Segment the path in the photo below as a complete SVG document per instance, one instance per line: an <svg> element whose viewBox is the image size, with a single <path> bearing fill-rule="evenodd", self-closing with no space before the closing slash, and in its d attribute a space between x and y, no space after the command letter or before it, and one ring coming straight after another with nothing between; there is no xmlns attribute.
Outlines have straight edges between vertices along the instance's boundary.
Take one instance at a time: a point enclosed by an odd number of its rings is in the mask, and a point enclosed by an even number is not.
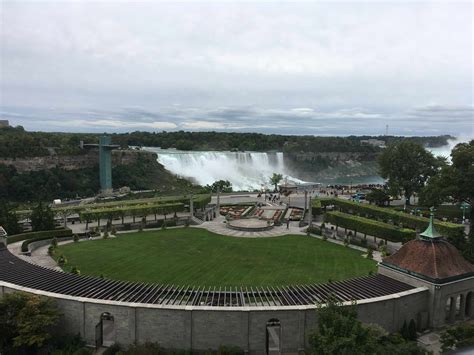
<svg viewBox="0 0 474 355"><path fill-rule="evenodd" d="M285 224L281 226L275 226L271 229L266 231L252 232L240 231L231 229L227 227L226 223L224 223L225 219L223 216L219 216L212 221L208 221L203 223L200 225L191 226L194 228L202 228L214 233L228 236L237 237L257 238L262 237L273 237L291 234L295 234L304 235L306 227L299 227L299 222L291 222L288 230Z"/></svg>

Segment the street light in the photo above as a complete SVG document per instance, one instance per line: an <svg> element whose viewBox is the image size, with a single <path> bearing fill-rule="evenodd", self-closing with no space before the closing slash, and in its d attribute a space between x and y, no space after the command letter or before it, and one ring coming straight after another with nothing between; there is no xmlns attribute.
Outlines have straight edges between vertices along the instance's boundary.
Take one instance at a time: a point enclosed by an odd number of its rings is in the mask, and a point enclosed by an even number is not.
<svg viewBox="0 0 474 355"><path fill-rule="evenodd" d="M465 213L466 209L467 209L471 206L468 203L464 202L463 202L460 207L462 209L463 213L462 223L464 224L465 222Z"/></svg>

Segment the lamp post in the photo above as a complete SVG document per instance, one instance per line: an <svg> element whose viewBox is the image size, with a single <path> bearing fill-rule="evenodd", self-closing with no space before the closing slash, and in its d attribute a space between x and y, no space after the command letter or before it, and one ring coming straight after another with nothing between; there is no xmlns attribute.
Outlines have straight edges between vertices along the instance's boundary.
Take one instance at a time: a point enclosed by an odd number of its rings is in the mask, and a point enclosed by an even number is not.
<svg viewBox="0 0 474 355"><path fill-rule="evenodd" d="M462 220L462 224L466 223L465 222L465 212L469 207L471 205L467 204L469 203L463 202L460 207L462 209L463 215Z"/></svg>

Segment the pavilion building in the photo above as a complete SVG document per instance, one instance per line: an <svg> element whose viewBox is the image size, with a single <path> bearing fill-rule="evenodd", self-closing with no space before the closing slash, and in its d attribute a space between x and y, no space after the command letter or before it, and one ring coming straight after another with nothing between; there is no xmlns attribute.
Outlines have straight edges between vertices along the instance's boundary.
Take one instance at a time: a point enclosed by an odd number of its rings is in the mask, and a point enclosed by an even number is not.
<svg viewBox="0 0 474 355"><path fill-rule="evenodd" d="M378 273L416 287L426 287L429 291L428 312L420 312L417 317L418 328L436 328L455 321L470 318L474 315L473 309L474 279L474 265L465 259L456 248L436 231L433 220L434 216L432 209L429 225L425 231L421 233L419 239L413 240L405 244L394 254L385 258L379 265Z"/></svg>

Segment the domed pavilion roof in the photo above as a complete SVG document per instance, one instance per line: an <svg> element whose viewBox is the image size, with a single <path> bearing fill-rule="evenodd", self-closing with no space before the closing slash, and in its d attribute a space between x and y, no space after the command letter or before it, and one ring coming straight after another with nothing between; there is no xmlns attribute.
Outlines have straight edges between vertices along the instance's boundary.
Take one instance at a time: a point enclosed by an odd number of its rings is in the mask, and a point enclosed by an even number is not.
<svg viewBox="0 0 474 355"><path fill-rule="evenodd" d="M428 228L420 235L420 239L407 242L393 255L384 258L382 265L425 279L431 282L439 283L443 283L474 275L474 266L461 255L458 249L451 244L438 233L434 226L432 212Z"/></svg>

